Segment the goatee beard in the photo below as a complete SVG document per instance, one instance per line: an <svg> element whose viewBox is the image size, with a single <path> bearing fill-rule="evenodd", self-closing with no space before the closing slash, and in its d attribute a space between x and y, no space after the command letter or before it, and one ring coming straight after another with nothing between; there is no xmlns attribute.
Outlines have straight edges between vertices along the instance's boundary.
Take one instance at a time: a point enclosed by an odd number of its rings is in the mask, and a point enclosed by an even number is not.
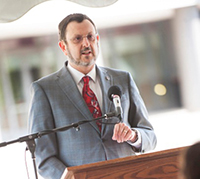
<svg viewBox="0 0 200 179"><path fill-rule="evenodd" d="M94 57L91 61L87 62L82 61L81 59L75 60L72 56L69 50L68 51L68 60L72 63L78 66L85 66L85 67L95 64L96 60L96 57ZM86 51L91 51L92 54L92 51L90 47L87 47L81 50L81 54L85 52ZM85 58L87 59L91 58L87 56Z"/></svg>
<svg viewBox="0 0 200 179"><path fill-rule="evenodd" d="M73 60L74 63L79 66L85 66L85 67L95 64L96 59L97 58L93 59L89 62L77 61Z"/></svg>
<svg viewBox="0 0 200 179"><path fill-rule="evenodd" d="M85 67L95 64L96 60L96 58L94 58L90 61L89 62L85 62L79 59L80 60L76 60L71 56L72 55L68 53L68 60L72 63L78 66L85 66ZM84 58L88 58L90 57L86 57Z"/></svg>

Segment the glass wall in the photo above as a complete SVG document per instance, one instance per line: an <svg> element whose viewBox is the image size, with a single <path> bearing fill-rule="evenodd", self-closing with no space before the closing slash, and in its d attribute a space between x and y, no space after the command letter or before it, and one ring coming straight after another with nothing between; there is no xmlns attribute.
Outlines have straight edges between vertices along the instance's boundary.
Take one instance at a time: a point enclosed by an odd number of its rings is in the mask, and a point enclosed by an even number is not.
<svg viewBox="0 0 200 179"><path fill-rule="evenodd" d="M64 57L61 52L57 44L58 39L56 35L51 36L33 37L28 38L24 38L9 40L5 40L0 42L0 67L0 71L1 75L0 80L0 108L1 110L0 115L1 127L3 138L9 138L18 134L28 133L26 130L28 113L30 101L30 86L32 82L36 80L45 75L47 75L57 70L60 66L60 62Z"/></svg>
<svg viewBox="0 0 200 179"><path fill-rule="evenodd" d="M181 106L179 90L179 85L177 75L176 67L175 58L173 54L173 43L170 30L170 19L165 21L128 26L115 28L105 29L100 30L101 40L101 46L104 59L105 63L109 66L114 68L123 69L129 71L132 75L150 112L180 107Z"/></svg>

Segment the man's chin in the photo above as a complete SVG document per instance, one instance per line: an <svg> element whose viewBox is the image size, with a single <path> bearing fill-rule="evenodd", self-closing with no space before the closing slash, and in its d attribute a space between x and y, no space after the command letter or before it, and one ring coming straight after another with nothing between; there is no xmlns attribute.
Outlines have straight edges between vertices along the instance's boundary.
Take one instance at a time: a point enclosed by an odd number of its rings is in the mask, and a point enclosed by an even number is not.
<svg viewBox="0 0 200 179"><path fill-rule="evenodd" d="M84 66L90 66L95 64L96 59L90 59L92 60L88 59L83 59L85 60L81 60L79 64L79 65Z"/></svg>
<svg viewBox="0 0 200 179"><path fill-rule="evenodd" d="M72 63L70 64L73 64L77 66L82 66L87 67L95 64L96 60L96 58L83 58L75 60L76 59L71 58L67 59Z"/></svg>

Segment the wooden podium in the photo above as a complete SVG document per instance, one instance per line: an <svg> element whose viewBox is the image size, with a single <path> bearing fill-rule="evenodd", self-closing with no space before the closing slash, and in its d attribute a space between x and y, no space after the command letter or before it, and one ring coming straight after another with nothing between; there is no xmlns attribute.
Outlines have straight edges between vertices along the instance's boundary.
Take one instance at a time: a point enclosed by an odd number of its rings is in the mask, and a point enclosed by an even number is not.
<svg viewBox="0 0 200 179"><path fill-rule="evenodd" d="M67 168L65 173L61 179L177 179L179 171L179 154L185 147L173 149L150 153L134 156L116 159L100 162Z"/></svg>

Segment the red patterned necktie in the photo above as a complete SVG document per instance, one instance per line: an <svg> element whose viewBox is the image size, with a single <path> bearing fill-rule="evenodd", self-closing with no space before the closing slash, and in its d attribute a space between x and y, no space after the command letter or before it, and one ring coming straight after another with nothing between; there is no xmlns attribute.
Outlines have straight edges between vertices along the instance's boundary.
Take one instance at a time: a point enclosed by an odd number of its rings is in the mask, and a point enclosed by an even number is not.
<svg viewBox="0 0 200 179"><path fill-rule="evenodd" d="M94 118L101 117L102 115L101 110L99 106L99 104L95 95L93 91L90 89L89 84L89 80L90 80L89 76L86 76L82 78L84 82L84 84L82 92L83 97L93 117ZM96 123L100 130L101 132L101 123L97 121Z"/></svg>

